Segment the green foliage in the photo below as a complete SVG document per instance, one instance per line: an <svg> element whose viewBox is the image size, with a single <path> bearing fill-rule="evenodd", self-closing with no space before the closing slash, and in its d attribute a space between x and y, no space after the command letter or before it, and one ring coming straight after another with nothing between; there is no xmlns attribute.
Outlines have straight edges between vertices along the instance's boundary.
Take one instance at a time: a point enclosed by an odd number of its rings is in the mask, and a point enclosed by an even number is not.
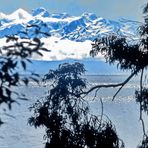
<svg viewBox="0 0 148 148"><path fill-rule="evenodd" d="M148 89L147 88L143 88L142 91L138 91L138 89L135 93L136 101L140 103L141 103L141 107L142 111L146 112L148 115Z"/></svg>
<svg viewBox="0 0 148 148"><path fill-rule="evenodd" d="M20 40L16 37L7 37L7 43L11 42L11 44L7 46L3 46L0 50L1 51L0 68L0 104L2 103L6 103L9 107L11 110L11 103L16 101L12 99L12 89L14 86L18 86L21 80L27 85L29 81L29 79L27 78L23 78L21 77L19 72L19 68L22 67L22 69L26 70L26 64L27 62L31 62L28 58L32 56L34 53L39 54L41 55L40 50L41 52L42 45L38 39L34 39L31 41L18 41ZM32 76L35 77L35 75Z"/></svg>
<svg viewBox="0 0 148 148"><path fill-rule="evenodd" d="M129 42L126 38L112 35L108 37L104 37L100 39L97 39L92 45L92 51L89 53L93 56L97 55L99 51L100 52L104 55L104 57L107 59L105 60L111 64L117 63L118 67L120 67L120 69L125 70L138 71L148 66L148 53L147 48L143 48L145 45L144 41L141 39L142 41L134 45L129 43Z"/></svg>
<svg viewBox="0 0 148 148"><path fill-rule="evenodd" d="M20 93L14 91L14 87L18 87L21 83L23 83L27 86L30 80L30 79L35 81L38 82L38 75L31 72L29 77L25 77L20 74L21 69L22 70L26 71L27 69L26 65L29 61L30 64L31 62L30 58L34 55L32 54L42 55L41 51L49 51L43 47L43 43L37 38L29 39L21 39L14 35L15 36L7 36L6 43L6 45L1 47L0 50L0 105L2 104L6 104L10 110L12 106L12 103L17 102L17 99L26 100L28 99L23 97L25 96L23 94L23 96L19 94ZM4 122L0 121L0 124Z"/></svg>
<svg viewBox="0 0 148 148"><path fill-rule="evenodd" d="M147 12L147 4L145 8L144 7L145 19L145 23L139 27L139 40L134 41L134 40L129 41L129 39L124 36L109 35L109 36L98 39L96 39L92 45L92 49L90 53L93 56L97 55L98 53L99 52L103 54L107 62L108 62L111 64L116 62L120 69L124 70L139 71L142 69L146 68L148 65L148 31Z"/></svg>
<svg viewBox="0 0 148 148"><path fill-rule="evenodd" d="M65 147L70 148L83 148L87 147L92 148L118 148L120 144L118 137L114 128L111 122L104 121L91 114L90 113L88 102L83 99L83 93L86 88L86 79L82 78L82 74L84 74L85 70L83 64L78 63L70 64L66 63L58 66L60 67L56 70L50 70L48 74L46 74L43 80L51 83L51 87L47 96L43 101L38 101L30 108L34 110L34 116L29 119L29 123L35 127L44 126L46 127L46 134L47 142L45 147L48 148L60 147L65 148Z"/></svg>
<svg viewBox="0 0 148 148"><path fill-rule="evenodd" d="M145 6L143 11L144 15L144 23L138 28L139 30L139 39L137 40L129 40L129 38L122 36L110 35L106 37L104 37L100 39L96 39L92 45L92 51L89 53L93 56L96 56L100 51L104 56L105 58L108 63L112 64L116 63L119 68L123 70L130 70L131 74L123 83L119 83L119 86L121 86L117 92L118 93L126 83L128 83L131 78L136 75L140 73L140 89L135 91L135 97L140 106L140 120L142 124L143 131L144 137L142 144L139 148L147 148L148 146L148 135L146 134L144 122L142 115L143 111L147 113L148 113L148 92L147 83L144 87L143 80L143 73L146 68L147 70L148 64L148 2ZM97 88L96 86L95 89Z"/></svg>

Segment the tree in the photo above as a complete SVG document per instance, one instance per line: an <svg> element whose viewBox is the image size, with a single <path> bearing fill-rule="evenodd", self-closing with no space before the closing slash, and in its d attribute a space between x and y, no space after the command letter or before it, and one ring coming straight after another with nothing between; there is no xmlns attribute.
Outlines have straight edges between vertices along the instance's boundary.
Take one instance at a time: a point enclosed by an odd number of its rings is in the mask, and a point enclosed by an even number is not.
<svg viewBox="0 0 148 148"><path fill-rule="evenodd" d="M148 136L144 125L144 121L142 117L143 112L148 113L148 89L143 82L144 72L144 70L146 70L148 66L148 3L147 3L144 8L143 12L145 16L144 17L144 23L143 25L139 27L139 39L135 41L131 40L130 42L125 36L111 35L98 39L96 39L92 45L92 49L90 53L92 56L96 56L100 51L103 54L107 62L111 64L115 64L116 63L119 68L123 70L130 70L131 72L130 76L123 82L119 83L120 84L101 85L95 86L89 90L86 94L96 89L103 87L119 87L118 91L117 91L113 97L113 100L119 92L124 86L124 85L128 83L130 79L131 79L136 75L140 74L140 80L139 84L140 84L139 90L135 90L135 97L140 106L140 119L142 124L143 130L143 140L141 146L138 147L141 148L148 148Z"/></svg>
<svg viewBox="0 0 148 148"><path fill-rule="evenodd" d="M84 65L79 63L69 64L65 63L61 65L60 64L57 70L50 70L48 74L46 74L43 80L50 82L51 86L50 85L49 93L43 101L38 100L31 108L34 112L34 114L29 120L30 125L37 127L42 126L46 127L46 137L47 141L45 147L46 148L52 148L56 147L69 148L115 148L124 147L124 145L118 137L115 129L111 122L112 121L103 120L103 115L99 118L96 116L91 114L89 108L88 102L84 99L84 91L86 88L86 80L81 76L85 73Z"/></svg>
<svg viewBox="0 0 148 148"><path fill-rule="evenodd" d="M93 87L87 91L85 89L86 85L83 79L80 77L83 72L84 74L84 69L82 65L76 63L73 65L66 64L60 65L58 69L54 71L49 71L49 73L45 76L45 80L52 81L53 85L52 85L48 95L42 102L38 100L35 104L31 109L34 109L34 116L29 119L29 123L35 127L44 126L46 127L46 137L47 139L46 148L59 146L62 147L102 147L100 148L108 147L106 148L118 147L120 146L118 137L111 123L105 122L101 119L99 119L93 115L90 114L88 106L86 102L83 97L93 91L103 87L107 88L112 87L119 87L119 88L113 97L113 101L116 96L125 85L136 75L140 75L139 90L135 90L135 96L136 100L139 104L140 108L140 119L142 124L143 132L143 140L139 147L140 148L148 148L148 136L145 127L143 117L143 112L148 113L148 89L143 82L144 72L148 66L148 2L145 7L143 12L145 15L144 20L144 24L139 27L139 39L135 41L127 39L125 36L111 35L102 38L96 39L92 45L92 51L89 53L93 56L96 56L100 52L103 54L107 62L111 64L115 64L116 63L119 68L123 70L130 70L131 73L128 78L124 81L120 83L116 84L98 85ZM120 145L123 147L125 145Z"/></svg>
<svg viewBox="0 0 148 148"><path fill-rule="evenodd" d="M30 73L30 77L25 77L21 75L20 70L20 69L26 71L27 69L26 65L29 61L31 63L30 57L31 58L33 54L37 54L42 56L41 50L42 51L48 51L47 49L43 48L43 44L37 37L37 33L36 36L30 40L27 36L28 31L27 30L23 33L27 35L26 36L25 39L21 39L19 38L15 35L11 36L7 36L6 42L6 46L2 46L0 49L0 105L5 104L7 105L10 110L12 106L12 103L17 103L17 99L26 100L28 99L23 95L18 94L20 93L14 91L14 87L18 87L21 82L22 84L22 82L26 85L29 83L30 79L31 79L37 82L38 75L34 73ZM40 28L35 27L37 28L36 29L39 33ZM4 123L2 122L4 121L0 120L0 124ZM6 110L5 108L4 112Z"/></svg>

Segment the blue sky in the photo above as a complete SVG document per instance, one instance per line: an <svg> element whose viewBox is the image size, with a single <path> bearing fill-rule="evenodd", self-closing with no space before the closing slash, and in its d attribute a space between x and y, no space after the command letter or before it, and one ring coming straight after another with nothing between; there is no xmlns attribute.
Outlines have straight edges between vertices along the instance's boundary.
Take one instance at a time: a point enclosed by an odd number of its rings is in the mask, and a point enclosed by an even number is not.
<svg viewBox="0 0 148 148"><path fill-rule="evenodd" d="M124 18L136 20L142 20L142 7L146 0L0 0L0 11L5 13L8 14L19 8L22 8L30 12L31 12L32 9L39 7L43 7L45 8L51 13L56 12L54 13L62 12L66 12L72 15L79 15L83 13L84 12L90 12L94 13L98 16L100 16L109 19L117 19L121 17Z"/></svg>

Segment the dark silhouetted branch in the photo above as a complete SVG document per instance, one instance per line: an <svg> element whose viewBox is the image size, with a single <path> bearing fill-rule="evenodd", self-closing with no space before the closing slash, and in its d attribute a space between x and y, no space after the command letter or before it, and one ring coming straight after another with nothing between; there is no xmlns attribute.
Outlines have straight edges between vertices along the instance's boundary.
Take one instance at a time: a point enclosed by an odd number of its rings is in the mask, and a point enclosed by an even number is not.
<svg viewBox="0 0 148 148"><path fill-rule="evenodd" d="M120 83L114 84L102 84L94 86L87 91L82 93L86 95L87 95L91 92L97 89L98 92L98 89L103 88L110 88L114 87L112 88L119 87L120 87L117 91L113 97L112 101L113 100L114 100L117 95L121 90L133 77L134 76L139 72L139 69L130 74L130 76L124 81Z"/></svg>
<svg viewBox="0 0 148 148"><path fill-rule="evenodd" d="M140 115L139 119L141 122L144 136L148 136L146 134L144 120L143 121L142 107L142 97L143 83L143 77L144 69L142 69L140 79L140 93L141 97L140 101L141 99L140 104Z"/></svg>

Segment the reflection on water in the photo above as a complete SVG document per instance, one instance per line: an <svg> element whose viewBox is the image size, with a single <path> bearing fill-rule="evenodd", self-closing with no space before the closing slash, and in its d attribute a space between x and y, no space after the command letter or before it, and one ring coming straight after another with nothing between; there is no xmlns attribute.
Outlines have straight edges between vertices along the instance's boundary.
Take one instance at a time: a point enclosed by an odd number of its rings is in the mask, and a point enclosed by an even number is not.
<svg viewBox="0 0 148 148"><path fill-rule="evenodd" d="M92 113L100 115L100 105L99 97L103 98L104 106L104 113L109 116L109 117L113 122L116 126L117 132L121 139L123 139L127 148L136 147L142 138L142 130L141 125L139 121L139 110L138 112L139 106L135 103L134 96L134 90L138 88L138 78L135 78L123 88L116 98L114 102L111 101L112 97L118 89L100 89L97 97L93 100L94 93L92 93L86 98L89 100ZM6 123L0 128L0 148L43 148L44 142L43 138L44 132L44 128L40 128L36 129L34 127L30 127L27 123L28 119L32 114L28 109L35 100L39 97L43 97L46 91L47 91L45 87L40 87L36 85L31 85L28 87L22 86L16 89L18 91L27 94L29 101L24 101L18 102L22 105L14 104L11 112L9 113L15 116L15 119L2 114L1 115L3 119ZM102 76L85 76L88 80L88 86L90 87L97 84L116 83L124 81L127 76L106 76L100 75Z"/></svg>

